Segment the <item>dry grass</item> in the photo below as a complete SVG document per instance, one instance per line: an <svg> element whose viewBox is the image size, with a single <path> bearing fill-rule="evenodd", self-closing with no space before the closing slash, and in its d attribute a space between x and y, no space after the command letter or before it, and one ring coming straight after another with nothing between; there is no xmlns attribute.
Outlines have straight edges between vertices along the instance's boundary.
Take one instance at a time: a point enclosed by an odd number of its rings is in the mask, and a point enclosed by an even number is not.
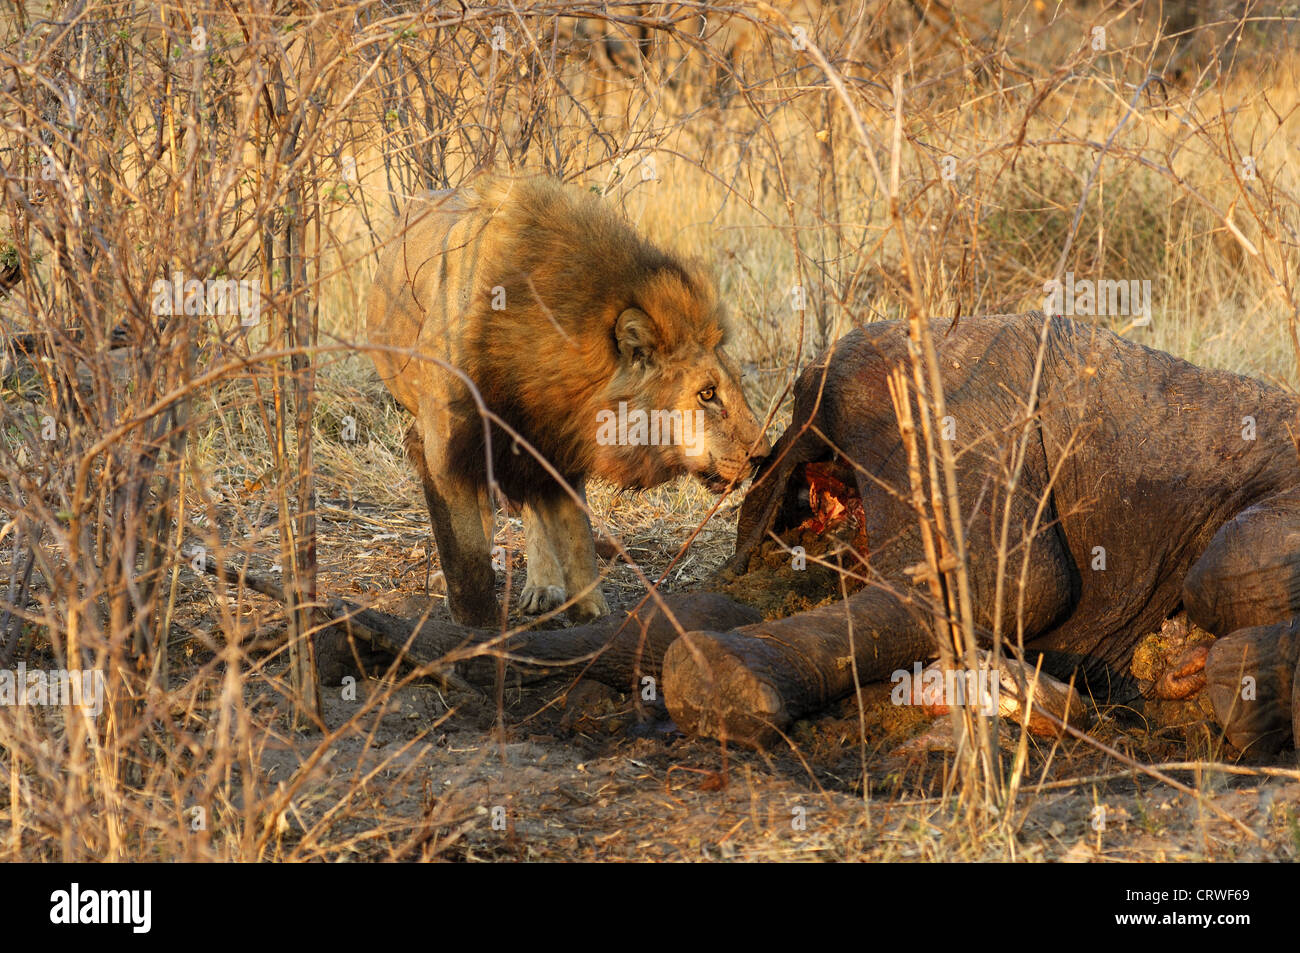
<svg viewBox="0 0 1300 953"><path fill-rule="evenodd" d="M1054 275L1150 280L1152 325L1107 322L1154 348L1297 386L1300 23L1284 4L1250 4L1251 22L1180 21L1186 42L1165 39L1148 4L1031 4L1000 22L988 4L930 4L923 24L906 4L779 3L769 7L564 3L449 12L439 5L357 3L327 15L168 14L134 3L32 6L0 25L1 264L19 272L0 311L8 332L35 333L39 361L11 365L0 410L0 560L15 581L15 623L0 633L0 663L107 671L107 714L92 722L70 708L0 707L0 856L7 859L826 858L861 859L1294 859L1300 852L1298 777L1191 770L1177 774L1265 838L1255 845L1194 800L1152 784L1081 741L1028 747L1026 780L1004 823L976 832L953 822L952 756L900 745L924 728L876 705L863 738L855 704L795 726L790 749L762 757L638 730L628 697L561 684L481 698L383 667L348 697L328 686L320 714L328 732L301 726L304 699L288 658L302 625L260 597L191 572L191 547L268 567L302 562L288 535L305 529L301 478L314 479L319 592L423 595L429 555L424 504L401 449L402 415L355 346L376 247L412 190L453 184L478 165L543 169L601 191L648 234L711 262L729 305L753 403L784 425L789 385L803 362L856 323L907 316L911 303L938 317L1036 308ZM715 499L685 481L635 495L596 486L591 506L650 576L674 589L695 587L730 553L734 500L694 536ZM146 289L170 271L263 280L263 322L246 335L230 316L170 322L158 332ZM1227 755L1199 712L1180 713L1185 730L1105 721L1096 736L1140 762L1212 762ZM886 171L896 115L901 121L897 228L868 154ZM318 324L311 395L293 399L301 369L268 353L309 341ZM640 592L639 577L620 563L605 582L618 605ZM844 81L838 94L812 55L790 41L798 26ZM518 545L517 522L501 517L500 540ZM1112 810L1105 831L1092 828L1098 803ZM29 585L17 588L28 554L36 566ZM903 235L919 272L905 274Z"/></svg>

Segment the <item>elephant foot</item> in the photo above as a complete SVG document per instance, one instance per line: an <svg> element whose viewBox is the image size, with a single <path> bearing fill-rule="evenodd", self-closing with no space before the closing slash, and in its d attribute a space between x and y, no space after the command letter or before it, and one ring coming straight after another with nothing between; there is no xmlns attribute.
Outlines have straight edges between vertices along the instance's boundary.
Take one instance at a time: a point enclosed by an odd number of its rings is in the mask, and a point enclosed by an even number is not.
<svg viewBox="0 0 1300 953"><path fill-rule="evenodd" d="M1269 756L1293 741L1300 726L1295 718L1296 672L1300 659L1300 618L1291 622L1240 629L1216 641L1210 649L1205 664L1205 672L1211 703L1227 738L1236 748L1253 755Z"/></svg>

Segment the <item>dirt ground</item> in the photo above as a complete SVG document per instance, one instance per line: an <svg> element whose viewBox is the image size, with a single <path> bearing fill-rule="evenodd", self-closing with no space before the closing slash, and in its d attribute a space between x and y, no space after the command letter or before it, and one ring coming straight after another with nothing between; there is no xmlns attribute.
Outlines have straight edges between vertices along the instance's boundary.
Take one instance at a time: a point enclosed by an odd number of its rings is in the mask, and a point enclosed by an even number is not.
<svg viewBox="0 0 1300 953"><path fill-rule="evenodd" d="M336 733L324 758L303 768L323 740L320 732L286 732L260 752L262 779L272 785L293 778L300 792L279 824L277 849L282 857L320 856L334 859L581 860L1293 860L1300 856L1300 776L1291 751L1264 765L1234 765L1235 754L1219 739L1204 699L1100 710L1092 736L1140 763L1159 765L1188 790L1172 788L1082 741L1029 737L1017 800L1005 824L974 831L953 820L952 736L948 720L889 703L889 684L865 685L861 696L793 726L784 745L767 753L732 749L680 734L662 709L644 708L629 694L568 675L530 686L502 685L497 692L461 691L427 680L410 681L391 660L375 655L354 685L324 687L324 723ZM326 500L321 529L321 591L402 614L447 616L429 560L423 509L385 510ZM247 678L250 708L271 711L287 727L281 615L269 601L248 604L249 626L263 637L259 678ZM646 573L662 573L688 531L649 520L623 537ZM725 555L732 530L726 518L706 528L701 561L668 581L669 589L693 587ZM1154 678L1158 660L1198 636L1176 621L1139 649L1134 674ZM631 568L607 563L606 590L615 609L628 606L640 589ZM191 629L212 630L211 584L194 580ZM1021 737L1015 724L1000 725L1003 769L1009 774ZM204 663L206 652L192 641L175 648L175 670ZM518 530L517 521L499 520L502 541ZM522 555L512 578L523 579ZM788 600L778 592L774 612Z"/></svg>

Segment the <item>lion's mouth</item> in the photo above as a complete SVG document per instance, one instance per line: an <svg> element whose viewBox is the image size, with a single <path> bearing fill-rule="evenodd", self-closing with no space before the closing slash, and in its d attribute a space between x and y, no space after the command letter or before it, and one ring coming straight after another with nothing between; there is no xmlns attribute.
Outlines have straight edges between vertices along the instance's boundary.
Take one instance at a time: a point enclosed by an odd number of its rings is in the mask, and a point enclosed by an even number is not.
<svg viewBox="0 0 1300 953"><path fill-rule="evenodd" d="M724 477L711 467L696 474L699 481L712 493L719 495L726 491L734 482Z"/></svg>

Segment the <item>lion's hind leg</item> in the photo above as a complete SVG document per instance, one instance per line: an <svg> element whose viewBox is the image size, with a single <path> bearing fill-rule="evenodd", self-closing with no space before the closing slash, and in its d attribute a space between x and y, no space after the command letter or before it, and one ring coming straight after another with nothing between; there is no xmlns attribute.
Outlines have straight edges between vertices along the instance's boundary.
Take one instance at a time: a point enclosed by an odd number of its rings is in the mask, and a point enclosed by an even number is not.
<svg viewBox="0 0 1300 953"><path fill-rule="evenodd" d="M439 446L424 440L417 421L406 434L406 448L423 486L439 556L446 582L448 603L454 619L464 625L490 628L498 625L499 617L495 591L495 574L491 565L489 528L493 521L485 490L455 476L444 464L444 456Z"/></svg>

